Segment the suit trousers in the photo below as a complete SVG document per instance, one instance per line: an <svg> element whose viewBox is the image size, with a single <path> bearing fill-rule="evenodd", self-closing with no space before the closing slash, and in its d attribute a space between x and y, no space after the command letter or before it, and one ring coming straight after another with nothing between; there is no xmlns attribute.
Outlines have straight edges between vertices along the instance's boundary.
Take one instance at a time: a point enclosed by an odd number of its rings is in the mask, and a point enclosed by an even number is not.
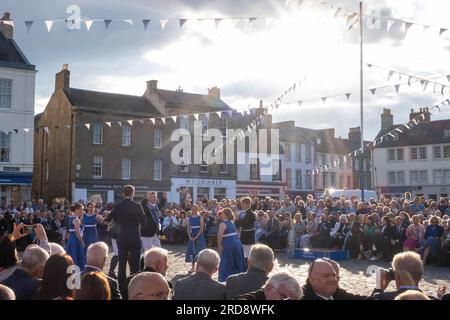
<svg viewBox="0 0 450 320"><path fill-rule="evenodd" d="M136 242L134 243L118 241L117 243L119 256L119 266L118 275L119 287L123 296L126 291L127 293L126 286L127 286L126 279L126 269L127 261L129 262L130 270L130 274L134 274L140 271L140 262L139 264L141 249L141 242Z"/></svg>

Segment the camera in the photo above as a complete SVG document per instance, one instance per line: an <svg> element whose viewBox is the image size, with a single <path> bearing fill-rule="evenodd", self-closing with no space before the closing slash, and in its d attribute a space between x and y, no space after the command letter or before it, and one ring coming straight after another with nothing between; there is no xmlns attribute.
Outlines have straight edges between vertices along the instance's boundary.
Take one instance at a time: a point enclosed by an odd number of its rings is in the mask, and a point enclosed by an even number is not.
<svg viewBox="0 0 450 320"><path fill-rule="evenodd" d="M383 288L382 287L382 281L384 277L386 279L388 283L394 280L395 278L395 272L392 268L386 269L380 267L380 268L377 269L376 274L376 287L379 289L385 289Z"/></svg>

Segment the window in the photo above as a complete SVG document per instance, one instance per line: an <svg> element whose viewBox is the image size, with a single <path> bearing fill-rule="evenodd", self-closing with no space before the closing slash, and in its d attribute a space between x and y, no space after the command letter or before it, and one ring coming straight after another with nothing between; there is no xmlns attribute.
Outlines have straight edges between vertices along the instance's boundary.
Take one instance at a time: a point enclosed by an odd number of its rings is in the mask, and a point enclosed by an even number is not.
<svg viewBox="0 0 450 320"><path fill-rule="evenodd" d="M302 187L302 171L299 169L297 169L296 172L296 177L295 179L296 185L295 185L297 189L301 189Z"/></svg>
<svg viewBox="0 0 450 320"><path fill-rule="evenodd" d="M154 131L154 148L161 148L162 146L162 128L155 128Z"/></svg>
<svg viewBox="0 0 450 320"><path fill-rule="evenodd" d="M340 168L343 168L344 166L344 161L342 156L340 156L339 159L339 164Z"/></svg>
<svg viewBox="0 0 450 320"><path fill-rule="evenodd" d="M202 161L202 164L200 166L200 172L203 173L208 173L208 166L206 162L207 161Z"/></svg>
<svg viewBox="0 0 450 320"><path fill-rule="evenodd" d="M179 166L179 171L182 172L188 172L188 165L187 165L189 161L187 155L184 155L183 149L181 150L180 151L180 157L184 160L182 160L180 165Z"/></svg>
<svg viewBox="0 0 450 320"><path fill-rule="evenodd" d="M228 174L228 164L220 164L220 173L223 174Z"/></svg>
<svg viewBox="0 0 450 320"><path fill-rule="evenodd" d="M344 184L344 177L345 176L341 175L339 177L339 188L343 189L345 187Z"/></svg>
<svg viewBox="0 0 450 320"><path fill-rule="evenodd" d="M0 132L0 162L8 162L10 161L11 143L11 134L9 133Z"/></svg>
<svg viewBox="0 0 450 320"><path fill-rule="evenodd" d="M287 144L286 142L284 146L285 152L285 157L286 161L290 161L291 159L291 146L289 142L287 142Z"/></svg>
<svg viewBox="0 0 450 320"><path fill-rule="evenodd" d="M411 151L411 160L416 160L418 159L418 155L417 148L415 147L410 149Z"/></svg>
<svg viewBox="0 0 450 320"><path fill-rule="evenodd" d="M161 181L162 179L162 160L160 159L155 159L154 162L154 168L153 173L154 177L154 181Z"/></svg>
<svg viewBox="0 0 450 320"><path fill-rule="evenodd" d="M281 160L273 160L272 164L273 172L272 180L275 181L280 181L282 177L281 176Z"/></svg>
<svg viewBox="0 0 450 320"><path fill-rule="evenodd" d="M296 144L295 148L296 150L296 162L301 162L301 146L300 144Z"/></svg>
<svg viewBox="0 0 450 320"><path fill-rule="evenodd" d="M397 160L403 160L404 158L403 150L404 149L400 148L398 149L397 150Z"/></svg>
<svg viewBox="0 0 450 320"><path fill-rule="evenodd" d="M250 179L253 180L257 180L259 179L258 170L258 165L255 160L253 163L250 163Z"/></svg>
<svg viewBox="0 0 450 320"><path fill-rule="evenodd" d="M0 79L0 108L11 108L12 86L12 80L10 80Z"/></svg>
<svg viewBox="0 0 450 320"><path fill-rule="evenodd" d="M395 159L395 149L388 149L388 160L390 161L394 161Z"/></svg>
<svg viewBox="0 0 450 320"><path fill-rule="evenodd" d="M450 158L450 145L447 145L443 147L444 152L443 152L444 154L444 158Z"/></svg>
<svg viewBox="0 0 450 320"><path fill-rule="evenodd" d="M418 171L411 171L410 174L410 184L413 185L417 185L419 182Z"/></svg>
<svg viewBox="0 0 450 320"><path fill-rule="evenodd" d="M93 144L102 144L103 130L103 125L98 123L94 123L96 124L93 124Z"/></svg>
<svg viewBox="0 0 450 320"><path fill-rule="evenodd" d="M316 153L314 153L314 164L318 164L318 154Z"/></svg>
<svg viewBox="0 0 450 320"><path fill-rule="evenodd" d="M205 134L209 127L209 119L208 115L203 115L202 120L202 133Z"/></svg>
<svg viewBox="0 0 450 320"><path fill-rule="evenodd" d="M312 152L311 145L306 145L305 158L305 160L307 164L311 163L311 158Z"/></svg>
<svg viewBox="0 0 450 320"><path fill-rule="evenodd" d="M122 161L122 179L124 180L128 180L130 179L130 175L131 159L129 158L123 158Z"/></svg>
<svg viewBox="0 0 450 320"><path fill-rule="evenodd" d="M335 173L331 173L331 185L332 187L336 187L336 175Z"/></svg>
<svg viewBox="0 0 450 320"><path fill-rule="evenodd" d="M222 136L226 137L227 123L227 119L225 118L220 118L220 130L222 134Z"/></svg>
<svg viewBox="0 0 450 320"><path fill-rule="evenodd" d="M188 117L186 116L181 116L179 117L180 125L180 129L190 130L188 128Z"/></svg>
<svg viewBox="0 0 450 320"><path fill-rule="evenodd" d="M388 172L388 181L389 185L393 185L396 184L396 176L395 172Z"/></svg>
<svg viewBox="0 0 450 320"><path fill-rule="evenodd" d="M321 154L322 160L321 164L324 165L326 165L327 159L327 155L325 154Z"/></svg>
<svg viewBox="0 0 450 320"><path fill-rule="evenodd" d="M434 159L440 159L442 158L441 147L442 146L435 146L433 147L434 153L433 151L434 157Z"/></svg>
<svg viewBox="0 0 450 320"><path fill-rule="evenodd" d="M306 184L305 188L308 189L312 189L312 181L311 170L306 170Z"/></svg>
<svg viewBox="0 0 450 320"><path fill-rule="evenodd" d="M318 174L315 174L314 177L314 184L315 188L318 188L318 184L319 186L318 182L318 178L319 180Z"/></svg>
<svg viewBox="0 0 450 320"><path fill-rule="evenodd" d="M397 174L397 184L401 185L405 184L404 173L403 171L398 171Z"/></svg>
<svg viewBox="0 0 450 320"><path fill-rule="evenodd" d="M351 184L352 180L351 176L348 176L347 179L347 188L351 188Z"/></svg>
<svg viewBox="0 0 450 320"><path fill-rule="evenodd" d="M93 178L102 178L102 174L103 158L102 156L94 156L93 161L93 167L92 172Z"/></svg>
<svg viewBox="0 0 450 320"><path fill-rule="evenodd" d="M47 159L45 162L45 181L47 181L48 183L49 179L49 162Z"/></svg>
<svg viewBox="0 0 450 320"><path fill-rule="evenodd" d="M126 125L125 125L123 126L122 127L122 146L130 146L131 142L131 127Z"/></svg>
<svg viewBox="0 0 450 320"><path fill-rule="evenodd" d="M323 173L322 176L322 180L323 188L326 188L327 186L327 173Z"/></svg>
<svg viewBox="0 0 450 320"><path fill-rule="evenodd" d="M288 168L286 170L286 182L289 189L292 189L292 179L291 170L292 169Z"/></svg>
<svg viewBox="0 0 450 320"><path fill-rule="evenodd" d="M446 185L450 184L450 170L446 169L448 170L444 170L444 182Z"/></svg>
<svg viewBox="0 0 450 320"><path fill-rule="evenodd" d="M427 156L426 147L420 147L419 149L420 159L422 160L426 160L427 158Z"/></svg>
<svg viewBox="0 0 450 320"><path fill-rule="evenodd" d="M426 170L422 170L420 171L419 172L419 183L422 184L428 184L428 171Z"/></svg>
<svg viewBox="0 0 450 320"><path fill-rule="evenodd" d="M433 172L433 176L434 184L439 184L437 185L443 184L443 181L442 170L434 170Z"/></svg>
<svg viewBox="0 0 450 320"><path fill-rule="evenodd" d="M346 158L348 157L344 158L348 160L346 160L347 166L347 168L350 169L352 168L352 163L351 158Z"/></svg>
<svg viewBox="0 0 450 320"><path fill-rule="evenodd" d="M444 137L450 137L450 129L445 129L444 132Z"/></svg>

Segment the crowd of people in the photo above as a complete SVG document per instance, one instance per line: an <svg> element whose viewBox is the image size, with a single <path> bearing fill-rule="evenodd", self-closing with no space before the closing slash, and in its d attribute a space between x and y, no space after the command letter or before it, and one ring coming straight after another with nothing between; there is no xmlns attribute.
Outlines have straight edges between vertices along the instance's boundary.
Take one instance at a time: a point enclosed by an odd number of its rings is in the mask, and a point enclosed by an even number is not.
<svg viewBox="0 0 450 320"><path fill-rule="evenodd" d="M124 200L117 204L109 203L104 206L93 202L61 203L48 206L41 200L29 201L18 206L13 203L0 207L0 298L14 297L18 299L74 299L99 300L122 299L241 299L245 300L276 299L393 299L401 296L418 298L418 293L407 289L417 290L426 264L433 263L443 266L449 265L450 245L449 223L450 207L448 198L442 198L438 201L412 196L407 192L403 199L395 200L384 197L362 201L354 197L316 199L312 196L280 199L249 197L219 200L204 198L194 203L189 196L183 204L169 203L165 196L158 200L156 192L148 192L146 198L139 202L134 201L134 187L126 186L123 193ZM286 273L272 273L274 253L279 250L292 250L296 248L312 248L348 250L352 258L391 261L395 272L395 281L399 290L395 293L384 293L389 278L368 297L350 294L339 287L339 266L334 260L320 259L311 263L306 284L301 286L293 276ZM175 286L166 278L168 267L168 252L160 247L168 244L186 244L186 261L193 265L187 277L176 282ZM108 270L104 274L109 248L113 251ZM75 273L73 288L67 287L67 279ZM437 296L445 298L445 289L440 289ZM128 262L131 274L125 273ZM217 271L218 281L212 278ZM20 261L17 252L23 252ZM118 276L115 271L118 265Z"/></svg>

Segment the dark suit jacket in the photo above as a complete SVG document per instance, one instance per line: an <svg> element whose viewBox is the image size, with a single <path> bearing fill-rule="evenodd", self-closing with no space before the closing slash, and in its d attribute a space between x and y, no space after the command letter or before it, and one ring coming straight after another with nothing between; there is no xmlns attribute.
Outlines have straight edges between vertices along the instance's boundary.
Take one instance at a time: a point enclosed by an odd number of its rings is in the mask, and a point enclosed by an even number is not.
<svg viewBox="0 0 450 320"><path fill-rule="evenodd" d="M6 279L0 284L2 284L8 287L14 291L17 300L31 300L40 286L41 281L30 276L28 273L21 269L16 269L13 274Z"/></svg>
<svg viewBox="0 0 450 320"><path fill-rule="evenodd" d="M236 297L234 300L266 300L265 294L264 293L264 289L259 289L259 290L242 295Z"/></svg>
<svg viewBox="0 0 450 320"><path fill-rule="evenodd" d="M232 300L241 295L261 289L268 279L268 277L264 271L256 268L252 268L246 272L229 276L226 282L226 300Z"/></svg>
<svg viewBox="0 0 450 320"><path fill-rule="evenodd" d="M147 223L142 227L141 232L141 236L146 237L153 237L156 233L160 231L159 228L159 220L157 221L156 222L148 206L148 199L144 199L141 204L144 211L145 215L147 218ZM157 210L158 216L161 216L158 206L155 205L155 210Z"/></svg>
<svg viewBox="0 0 450 320"><path fill-rule="evenodd" d="M147 219L142 208L141 204L129 199L125 199L114 208L111 212L106 220L108 222L114 220L117 224L119 229L119 233L117 239L118 243L126 243L140 246L140 236L139 225L144 226L146 225Z"/></svg>
<svg viewBox="0 0 450 320"><path fill-rule="evenodd" d="M111 295L111 300L122 300L122 297L118 288L118 285L117 280L114 279L104 274L107 278L109 284ZM81 272L81 277L85 274L89 272L100 272L100 271L94 268L87 266L86 267L82 273Z"/></svg>
<svg viewBox="0 0 450 320"><path fill-rule="evenodd" d="M450 300L450 293L448 294L446 294L442 296L441 300Z"/></svg>
<svg viewBox="0 0 450 320"><path fill-rule="evenodd" d="M195 274L179 280L176 282L174 290L174 300L225 300L225 285L212 279L208 274L201 272L196 272Z"/></svg>
<svg viewBox="0 0 450 320"><path fill-rule="evenodd" d="M348 292L341 288L337 288L335 293L333 295L333 300L365 300L369 298L366 296L356 295ZM316 294L311 286L308 281L302 288L303 292L303 296L302 300L326 300Z"/></svg>
<svg viewBox="0 0 450 320"><path fill-rule="evenodd" d="M255 231L254 229L250 231L245 231L243 230L255 228L254 227L254 223L256 219L254 212L250 209L248 209L244 218L243 219L239 219L235 222L235 226L238 228L242 228L240 240L243 245L250 245L255 244Z"/></svg>
<svg viewBox="0 0 450 320"><path fill-rule="evenodd" d="M372 298L376 300L394 300L397 296L406 291L411 290L416 290L422 292L420 289L400 289L396 291L390 292L383 292L382 290L378 289L374 289L374 290L372 293L371 298Z"/></svg>

